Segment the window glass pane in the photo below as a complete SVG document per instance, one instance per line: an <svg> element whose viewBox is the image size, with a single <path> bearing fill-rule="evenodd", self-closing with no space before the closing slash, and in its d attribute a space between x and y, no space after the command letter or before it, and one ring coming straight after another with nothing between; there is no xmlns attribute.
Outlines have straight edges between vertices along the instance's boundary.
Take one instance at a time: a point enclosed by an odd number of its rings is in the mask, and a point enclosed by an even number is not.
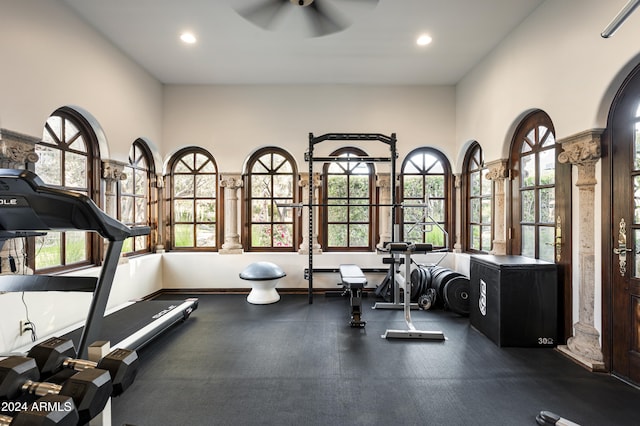
<svg viewBox="0 0 640 426"><path fill-rule="evenodd" d="M47 128L45 131L43 137L44 142L50 143L56 145L57 145L58 140L62 141L64 139L62 135L62 121L63 119L59 116L50 116L46 122L50 129L50 132Z"/></svg>
<svg viewBox="0 0 640 426"><path fill-rule="evenodd" d="M211 200L196 200L196 214L197 212L196 221L199 222L216 222L216 212L215 201Z"/></svg>
<svg viewBox="0 0 640 426"><path fill-rule="evenodd" d="M196 239L198 247L216 247L215 228L215 224L196 224Z"/></svg>
<svg viewBox="0 0 640 426"><path fill-rule="evenodd" d="M293 197L293 175L274 175L274 192L273 197L286 198Z"/></svg>
<svg viewBox="0 0 640 426"><path fill-rule="evenodd" d="M134 173L134 169L130 167L124 167L123 171L126 177L124 180L119 181L120 185L121 193L124 194L134 194L134 180L135 178Z"/></svg>
<svg viewBox="0 0 640 426"><path fill-rule="evenodd" d="M422 199L424 195L424 190L423 180L422 176L404 176L403 181L404 185L403 192L405 198L417 198Z"/></svg>
<svg viewBox="0 0 640 426"><path fill-rule="evenodd" d="M251 229L251 243L252 247L271 247L271 224L264 225L252 224Z"/></svg>
<svg viewBox="0 0 640 426"><path fill-rule="evenodd" d="M427 187L427 192L430 197L437 197L442 198L445 196L444 189L444 183L445 181L444 176L436 176L426 175L425 178L425 183Z"/></svg>
<svg viewBox="0 0 640 426"><path fill-rule="evenodd" d="M193 200L174 200L174 221L179 222L193 222L194 218L194 209Z"/></svg>
<svg viewBox="0 0 640 426"><path fill-rule="evenodd" d="M269 209L271 202L270 200L261 200L253 199L251 202L251 222L271 222L271 217Z"/></svg>
<svg viewBox="0 0 640 426"><path fill-rule="evenodd" d="M256 161L253 165L251 171L251 173L268 173L268 170L262 162L263 161ZM268 157L269 156L265 156L261 157L261 160L266 157Z"/></svg>
<svg viewBox="0 0 640 426"><path fill-rule="evenodd" d="M634 188L634 224L640 224L640 176L634 176L633 180Z"/></svg>
<svg viewBox="0 0 640 426"><path fill-rule="evenodd" d="M369 226L364 224L352 224L349 228L349 247L364 247L368 246L369 238Z"/></svg>
<svg viewBox="0 0 640 426"><path fill-rule="evenodd" d="M197 174L195 177L196 187L196 197L213 198L216 196L216 176L214 175Z"/></svg>
<svg viewBox="0 0 640 426"><path fill-rule="evenodd" d="M482 222L481 221L480 208L481 204L481 200L477 198L474 198L470 200L470 216L471 222L478 223Z"/></svg>
<svg viewBox="0 0 640 426"><path fill-rule="evenodd" d="M535 194L534 190L526 190L521 192L521 221L527 223L535 223Z"/></svg>
<svg viewBox="0 0 640 426"><path fill-rule="evenodd" d="M553 133L549 131L549 129L543 126L539 126L539 137L541 138L541 142L540 143L543 148L549 147L554 145L555 143L555 139Z"/></svg>
<svg viewBox="0 0 640 426"><path fill-rule="evenodd" d="M367 175L365 176L351 176L349 180L349 197L363 197L365 198L369 196L369 176Z"/></svg>
<svg viewBox="0 0 640 426"><path fill-rule="evenodd" d="M555 182L555 149L546 149L548 150L541 151L539 157L539 162L540 168L539 172L540 180L539 185L553 185Z"/></svg>
<svg viewBox="0 0 640 426"><path fill-rule="evenodd" d="M492 194L492 181L488 179L485 177L487 173L487 169L484 169L481 171L482 175L482 195L485 196L491 196Z"/></svg>
<svg viewBox="0 0 640 426"><path fill-rule="evenodd" d="M194 229L192 224L174 224L174 247L195 247Z"/></svg>
<svg viewBox="0 0 640 426"><path fill-rule="evenodd" d="M473 196L479 196L481 193L480 172L478 171L470 174L470 194Z"/></svg>
<svg viewBox="0 0 640 426"><path fill-rule="evenodd" d="M423 229L421 225L406 224L404 226L404 230L403 234L406 241L417 242L423 242Z"/></svg>
<svg viewBox="0 0 640 426"><path fill-rule="evenodd" d="M353 223L354 222L369 222L369 209L367 206L357 207L351 206L349 209L349 221Z"/></svg>
<svg viewBox="0 0 640 426"><path fill-rule="evenodd" d="M39 160L35 164L35 172L46 184L60 186L62 185L62 170L61 159L62 151L58 149L53 148L42 145L35 145L35 152L39 155Z"/></svg>
<svg viewBox="0 0 640 426"><path fill-rule="evenodd" d="M209 158L206 156L202 154L198 153L196 153L194 157L194 158L195 163L194 170L200 172L205 172L207 171L202 168L210 165L209 161Z"/></svg>
<svg viewBox="0 0 640 426"><path fill-rule="evenodd" d="M434 225L425 226L424 238L423 242L427 243L431 243L434 247L443 247L445 244L445 236L441 229Z"/></svg>
<svg viewBox="0 0 640 426"><path fill-rule="evenodd" d="M328 245L334 247L347 247L348 243L347 236L348 229L346 224L330 224L326 227L328 228L328 236L327 234Z"/></svg>
<svg viewBox="0 0 640 426"><path fill-rule="evenodd" d="M136 251L141 250L148 250L149 246L149 243L148 236L144 235L146 236L139 236L135 237L134 241L135 243L135 249Z"/></svg>
<svg viewBox="0 0 640 426"><path fill-rule="evenodd" d="M189 154L181 158L176 164L174 168L174 173L192 173L193 171L193 155Z"/></svg>
<svg viewBox="0 0 640 426"><path fill-rule="evenodd" d="M269 198L271 190L271 176L265 175L251 175L251 197L264 198Z"/></svg>
<svg viewBox="0 0 640 426"><path fill-rule="evenodd" d="M276 247L293 247L293 226L284 224L275 224L274 226L273 245Z"/></svg>
<svg viewBox="0 0 640 426"><path fill-rule="evenodd" d="M139 224L148 224L148 204L146 198L135 198L135 222Z"/></svg>
<svg viewBox="0 0 640 426"><path fill-rule="evenodd" d="M327 193L328 197L348 197L347 186L347 176L343 175L335 176L337 175L332 175L327 177Z"/></svg>
<svg viewBox="0 0 640 426"><path fill-rule="evenodd" d="M175 175L173 181L173 192L175 197L183 197L185 198L194 196L194 175Z"/></svg>
<svg viewBox="0 0 640 426"><path fill-rule="evenodd" d="M482 215L481 222L487 224L487 223L491 223L491 199L487 198L483 198L485 199L482 199Z"/></svg>
<svg viewBox="0 0 640 426"><path fill-rule="evenodd" d="M328 222L347 222L348 207L335 207L329 206L327 208ZM333 201L332 204L345 204L345 201L341 202Z"/></svg>
<svg viewBox="0 0 640 426"><path fill-rule="evenodd" d="M521 255L528 257L535 258L535 226L522 226L522 238Z"/></svg>
<svg viewBox="0 0 640 426"><path fill-rule="evenodd" d="M129 253L133 251L134 251L134 239L130 237L123 241L122 252L123 253Z"/></svg>
<svg viewBox="0 0 640 426"><path fill-rule="evenodd" d="M81 136L76 137L69 146L69 149L76 151L79 151L85 153L87 152L86 145L86 144L83 137Z"/></svg>
<svg viewBox="0 0 640 426"><path fill-rule="evenodd" d="M555 257L553 241L554 242L555 227L540 226L539 229L539 259L547 261L554 262L554 255Z"/></svg>
<svg viewBox="0 0 640 426"><path fill-rule="evenodd" d="M636 170L640 170L640 122L636 122L638 123L635 123L634 142L634 169Z"/></svg>
<svg viewBox="0 0 640 426"><path fill-rule="evenodd" d="M77 263L87 259L86 250L86 233L79 231L70 231L65 233L65 264Z"/></svg>
<svg viewBox="0 0 640 426"><path fill-rule="evenodd" d="M533 155L529 155L521 157L521 187L529 187L535 185L536 181L535 156Z"/></svg>
<svg viewBox="0 0 640 426"><path fill-rule="evenodd" d="M295 209L286 207L281 207L277 204L281 201L274 200L272 208L273 210L273 222L293 222L294 213Z"/></svg>
<svg viewBox="0 0 640 426"><path fill-rule="evenodd" d="M640 254L639 256L637 252L630 252L633 256L634 262L633 276L637 278L640 277ZM636 249L640 248L640 230L635 228L633 232L634 246Z"/></svg>
<svg viewBox="0 0 640 426"><path fill-rule="evenodd" d="M470 248L474 250L481 250L481 227L478 225L471 225L470 230Z"/></svg>
<svg viewBox="0 0 640 426"><path fill-rule="evenodd" d="M285 161L277 168L276 173L283 173L281 174L293 173L293 169L290 162L289 161ZM283 157L282 157L283 159L285 158Z"/></svg>
<svg viewBox="0 0 640 426"><path fill-rule="evenodd" d="M141 169L135 169L135 194L137 195L146 196L148 188L147 175L147 170Z"/></svg>
<svg viewBox="0 0 640 426"><path fill-rule="evenodd" d="M431 217L434 221L439 222L444 222L445 218L445 200L430 200L430 209Z"/></svg>
<svg viewBox="0 0 640 426"><path fill-rule="evenodd" d="M87 158L86 156L69 152L65 152L65 180L64 185L73 188L87 188Z"/></svg>
<svg viewBox="0 0 640 426"><path fill-rule="evenodd" d="M121 210L121 215L120 220L127 224L132 224L134 221L134 201L133 197L124 196L120 198Z"/></svg>
<svg viewBox="0 0 640 426"><path fill-rule="evenodd" d="M482 248L480 248L484 251L490 251L491 249L491 226L482 226Z"/></svg>
<svg viewBox="0 0 640 426"><path fill-rule="evenodd" d="M554 223L555 211L555 188L541 188L539 191L540 200L539 201L539 223Z"/></svg>
<svg viewBox="0 0 640 426"><path fill-rule="evenodd" d="M36 262L38 269L47 268L61 265L61 255L62 251L61 244L61 232L48 232L46 236L40 236L35 238L36 256Z"/></svg>

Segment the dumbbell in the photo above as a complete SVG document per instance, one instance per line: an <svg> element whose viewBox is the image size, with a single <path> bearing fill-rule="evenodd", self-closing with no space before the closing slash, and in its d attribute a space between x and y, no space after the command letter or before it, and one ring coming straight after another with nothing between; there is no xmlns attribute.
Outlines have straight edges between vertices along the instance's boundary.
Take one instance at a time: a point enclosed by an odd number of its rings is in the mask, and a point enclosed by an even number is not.
<svg viewBox="0 0 640 426"><path fill-rule="evenodd" d="M117 396L123 393L133 382L137 373L138 363L138 357L136 352L128 349L117 349L111 352L97 362L79 359L75 359L76 351L72 340L63 338L53 337L32 347L28 353L27 357L34 358L42 376L46 377L56 373L65 368L69 368L78 371L93 368L98 368L109 371L113 387L113 396Z"/></svg>
<svg viewBox="0 0 640 426"><path fill-rule="evenodd" d="M47 425L68 426L76 426L79 420L79 416L71 397L62 395L55 395L49 394L38 399L33 402L22 402L16 403L22 409L14 416L0 415L0 426L43 426Z"/></svg>
<svg viewBox="0 0 640 426"><path fill-rule="evenodd" d="M112 385L109 372L101 369L89 369L77 372L60 384L55 383L56 376L49 377L50 382L38 382L40 375L35 359L19 356L14 356L0 360L0 400L13 400L24 394L43 396L50 394L68 396L72 398L78 411L80 424L84 424L104 410L112 392Z"/></svg>

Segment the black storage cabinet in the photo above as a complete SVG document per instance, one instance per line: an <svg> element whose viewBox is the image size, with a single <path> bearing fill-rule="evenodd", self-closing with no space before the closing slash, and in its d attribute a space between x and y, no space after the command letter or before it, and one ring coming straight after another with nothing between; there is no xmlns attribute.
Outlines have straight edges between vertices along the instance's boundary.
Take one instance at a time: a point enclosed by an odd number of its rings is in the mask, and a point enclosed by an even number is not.
<svg viewBox="0 0 640 426"><path fill-rule="evenodd" d="M521 256L472 255L470 262L470 324L499 346L524 347L552 347L557 345L557 273L556 264Z"/></svg>

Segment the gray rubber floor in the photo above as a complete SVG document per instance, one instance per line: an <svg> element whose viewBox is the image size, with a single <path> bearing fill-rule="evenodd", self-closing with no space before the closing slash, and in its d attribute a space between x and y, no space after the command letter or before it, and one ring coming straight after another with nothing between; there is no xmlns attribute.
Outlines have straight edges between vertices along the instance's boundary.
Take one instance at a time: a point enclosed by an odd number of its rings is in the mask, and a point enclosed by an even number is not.
<svg viewBox="0 0 640 426"><path fill-rule="evenodd" d="M308 305L306 295L284 295L280 302L270 305L250 305L244 295L198 295L199 307L187 321L174 327L153 343L140 351L141 368L134 384L125 394L113 400L113 424L155 425L536 425L535 416L542 410L549 410L582 425L640 425L640 390L607 375L590 373L551 348L500 348L468 324L468 319L446 311L411 311L417 329L444 331L446 342L381 339L386 329L406 329L402 311L372 310L374 297L364 298L364 318L368 323L363 330L348 327L348 300L315 295L313 304Z"/></svg>

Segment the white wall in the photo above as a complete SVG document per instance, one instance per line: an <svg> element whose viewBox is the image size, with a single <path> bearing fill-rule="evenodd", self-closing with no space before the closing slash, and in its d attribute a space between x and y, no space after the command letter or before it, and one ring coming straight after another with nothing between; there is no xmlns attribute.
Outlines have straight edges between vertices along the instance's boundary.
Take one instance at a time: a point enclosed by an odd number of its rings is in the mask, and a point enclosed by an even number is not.
<svg viewBox="0 0 640 426"><path fill-rule="evenodd" d="M127 161L131 143L140 136L160 144L162 113L162 88L161 84L90 28L61 1L41 0L0 0L0 53L2 68L0 75L0 127L40 138L46 118L57 108L68 105L78 106L91 113L99 123L107 138L110 152L101 152L102 158Z"/></svg>
<svg viewBox="0 0 640 426"><path fill-rule="evenodd" d="M264 146L280 146L295 157L300 172L308 169L303 156L308 148L308 134L321 135L327 133L356 132L390 134L396 132L398 141L398 168L406 154L414 148L426 145L436 147L448 156L450 162L455 162L455 92L452 86L425 87L409 86L180 86L169 85L165 88L163 145L166 156L185 146L197 145L208 149L215 157L221 172L241 172L245 160L257 149ZM389 146L375 141L353 142L371 155L389 157ZM316 146L315 156L328 155L330 150L343 145L325 142Z"/></svg>

